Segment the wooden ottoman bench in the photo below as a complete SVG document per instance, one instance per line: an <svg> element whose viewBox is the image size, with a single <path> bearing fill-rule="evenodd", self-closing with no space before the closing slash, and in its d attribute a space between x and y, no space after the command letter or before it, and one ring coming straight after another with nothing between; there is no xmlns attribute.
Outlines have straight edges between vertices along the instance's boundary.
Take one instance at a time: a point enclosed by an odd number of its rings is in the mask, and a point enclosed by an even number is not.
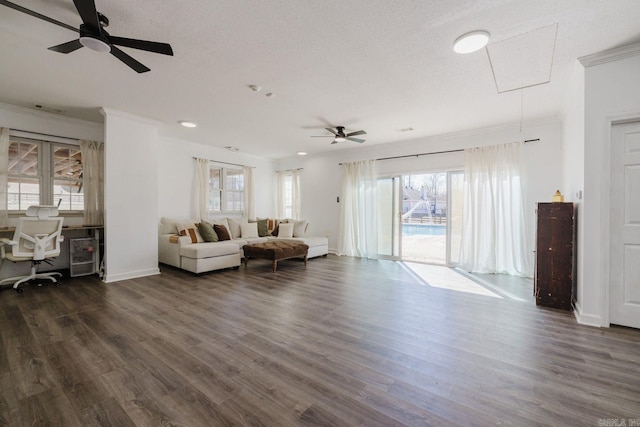
<svg viewBox="0 0 640 427"><path fill-rule="evenodd" d="M278 261L293 258L304 258L304 262L306 267L309 245L300 242L290 241L268 241L270 242L247 244L243 246L245 265L246 268L249 258L258 258L270 260L272 261L273 272L276 272Z"/></svg>

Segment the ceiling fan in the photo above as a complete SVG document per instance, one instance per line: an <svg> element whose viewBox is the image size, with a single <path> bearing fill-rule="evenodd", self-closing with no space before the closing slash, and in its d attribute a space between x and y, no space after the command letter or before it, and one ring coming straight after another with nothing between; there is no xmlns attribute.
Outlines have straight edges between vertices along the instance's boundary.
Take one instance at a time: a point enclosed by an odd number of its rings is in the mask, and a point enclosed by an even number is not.
<svg viewBox="0 0 640 427"><path fill-rule="evenodd" d="M353 136L362 135L366 134L365 130L361 130L348 133L344 133L345 126L337 126L335 130L331 128L324 128L330 132L334 135L334 139L331 144L335 144L339 142L343 142L347 140L359 143L365 142L365 140L357 138L353 138ZM324 136L311 136L314 137L328 137L329 135Z"/></svg>
<svg viewBox="0 0 640 427"><path fill-rule="evenodd" d="M0 0L0 4L70 30L79 33L79 39L51 47L48 49L56 52L68 54L84 46L96 51L110 53L138 73L147 72L151 70L115 46L121 46L173 56L173 50L169 44L142 40L118 37L109 35L105 29L109 24L108 18L97 11L94 0L72 0L83 22L78 29L66 24L6 0Z"/></svg>

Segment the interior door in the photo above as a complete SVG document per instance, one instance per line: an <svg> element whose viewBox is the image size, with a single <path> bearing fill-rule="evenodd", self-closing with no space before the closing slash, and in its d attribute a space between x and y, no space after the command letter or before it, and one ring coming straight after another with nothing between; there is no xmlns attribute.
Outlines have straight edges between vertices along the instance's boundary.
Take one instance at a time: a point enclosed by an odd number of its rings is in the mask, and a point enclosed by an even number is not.
<svg viewBox="0 0 640 427"><path fill-rule="evenodd" d="M611 151L610 226L610 323L632 327L640 329L640 122L614 125L612 129Z"/></svg>

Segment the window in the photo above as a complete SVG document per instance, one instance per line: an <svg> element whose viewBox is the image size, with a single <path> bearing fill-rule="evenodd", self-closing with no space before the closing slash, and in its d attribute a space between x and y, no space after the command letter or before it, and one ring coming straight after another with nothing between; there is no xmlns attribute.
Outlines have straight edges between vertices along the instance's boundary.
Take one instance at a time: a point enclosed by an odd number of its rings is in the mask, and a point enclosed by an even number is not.
<svg viewBox="0 0 640 427"><path fill-rule="evenodd" d="M78 146L46 141L38 141L24 138L12 137L10 143L8 161L8 210L17 212L26 210L28 206L40 204L59 205L61 211L82 211L84 207L84 198L82 180L82 155Z"/></svg>
<svg viewBox="0 0 640 427"><path fill-rule="evenodd" d="M235 169L220 167L211 164L209 171L209 213L232 212L244 212L244 171L239 169Z"/></svg>

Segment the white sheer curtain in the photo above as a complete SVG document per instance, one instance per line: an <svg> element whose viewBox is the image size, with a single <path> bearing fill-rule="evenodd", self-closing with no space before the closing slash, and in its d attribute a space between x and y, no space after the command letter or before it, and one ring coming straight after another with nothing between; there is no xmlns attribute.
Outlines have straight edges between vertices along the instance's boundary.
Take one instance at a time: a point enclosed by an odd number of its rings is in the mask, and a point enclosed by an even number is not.
<svg viewBox="0 0 640 427"><path fill-rule="evenodd" d="M84 193L84 215L83 222L87 225L104 225L104 143L100 142L82 140L79 142L82 156L82 173Z"/></svg>
<svg viewBox="0 0 640 427"><path fill-rule="evenodd" d="M464 188L462 242L460 257L460 267L470 272L483 273L497 273L531 277L532 271L525 218L525 211L522 187L522 143L511 143L465 150Z"/></svg>
<svg viewBox="0 0 640 427"><path fill-rule="evenodd" d="M8 157L10 142L10 128L0 128L0 227L7 227L8 223Z"/></svg>
<svg viewBox="0 0 640 427"><path fill-rule="evenodd" d="M285 193L285 171L276 171L277 183L276 199L277 211L277 218L281 218L281 219L285 217L285 200L286 202Z"/></svg>
<svg viewBox="0 0 640 427"><path fill-rule="evenodd" d="M377 254L377 175L375 159L344 164L343 186L341 200L340 233L340 240L338 246L338 255L342 255L360 257L375 258Z"/></svg>
<svg viewBox="0 0 640 427"><path fill-rule="evenodd" d="M301 201L300 178L300 169L295 169L291 172L292 178L292 195L291 193L292 201L292 219L300 219L301 211Z"/></svg>
<svg viewBox="0 0 640 427"><path fill-rule="evenodd" d="M245 214L247 218L255 218L254 203L254 196L253 173L253 168L249 166L243 166L244 176L244 198Z"/></svg>
<svg viewBox="0 0 640 427"><path fill-rule="evenodd" d="M207 218L209 198L209 159L194 158L194 170L192 190L192 218L200 220L200 219Z"/></svg>

